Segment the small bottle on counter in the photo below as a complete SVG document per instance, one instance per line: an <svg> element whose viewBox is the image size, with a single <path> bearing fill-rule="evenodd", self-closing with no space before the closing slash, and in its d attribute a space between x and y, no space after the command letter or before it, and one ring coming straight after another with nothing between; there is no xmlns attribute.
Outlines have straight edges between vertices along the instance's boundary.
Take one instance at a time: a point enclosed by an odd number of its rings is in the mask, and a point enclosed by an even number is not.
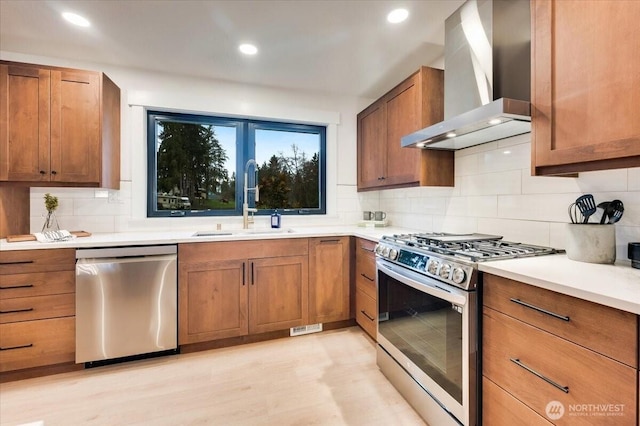
<svg viewBox="0 0 640 426"><path fill-rule="evenodd" d="M281 226L281 214L279 213L278 212L277 208L271 216L271 228L280 228Z"/></svg>

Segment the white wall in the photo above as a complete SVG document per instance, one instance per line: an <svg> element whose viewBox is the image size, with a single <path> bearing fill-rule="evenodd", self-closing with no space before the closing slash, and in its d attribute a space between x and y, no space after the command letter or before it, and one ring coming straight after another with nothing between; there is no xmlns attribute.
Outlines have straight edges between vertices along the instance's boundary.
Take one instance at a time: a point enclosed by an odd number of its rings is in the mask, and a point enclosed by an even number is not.
<svg viewBox="0 0 640 426"><path fill-rule="evenodd" d="M550 177L531 177L530 172L530 134L490 143L455 152L455 188L412 188L361 193L359 197L363 207L369 210L385 210L394 225L436 232L476 232L501 235L507 240L564 248L565 228L569 220L567 207L579 196L585 193L593 193L597 203L614 199L623 200L625 207L624 217L616 225L617 259L627 259L627 242L640 241L640 168L580 173L578 178Z"/></svg>
<svg viewBox="0 0 640 426"><path fill-rule="evenodd" d="M356 115L370 101L344 96L338 96L238 84L222 81L171 75L83 62L5 52L0 52L0 58L7 60L103 71L121 88L122 107L122 132L121 188L117 191L69 188L31 188L31 233L40 230L44 214L43 194L49 192L59 197L61 203L56 215L62 228L95 232L111 232L148 230L212 228L218 223L231 227L241 226L241 217L212 218L146 218L146 160L145 107L201 113L221 114L328 125L327 138L327 214L322 216L284 217L284 226L306 224L352 224L360 209L355 191L356 171ZM267 226L268 218L256 218L257 226Z"/></svg>

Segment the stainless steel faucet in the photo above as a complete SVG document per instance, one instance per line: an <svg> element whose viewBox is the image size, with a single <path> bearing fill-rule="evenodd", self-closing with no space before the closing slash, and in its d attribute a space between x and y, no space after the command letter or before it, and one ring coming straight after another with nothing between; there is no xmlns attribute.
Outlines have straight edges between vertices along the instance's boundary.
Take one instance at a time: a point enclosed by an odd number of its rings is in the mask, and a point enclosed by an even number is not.
<svg viewBox="0 0 640 426"><path fill-rule="evenodd" d="M258 173L258 163L253 159L249 159L245 165L244 178L243 203L243 229L248 229L250 223L254 222L253 212L254 213L258 212L257 208L249 208L248 203L248 191L254 191L255 195L255 202L259 201ZM248 185L248 170L251 165L255 166L254 167L255 173L255 187L249 188ZM250 219L249 217L249 212L253 213L252 214Z"/></svg>

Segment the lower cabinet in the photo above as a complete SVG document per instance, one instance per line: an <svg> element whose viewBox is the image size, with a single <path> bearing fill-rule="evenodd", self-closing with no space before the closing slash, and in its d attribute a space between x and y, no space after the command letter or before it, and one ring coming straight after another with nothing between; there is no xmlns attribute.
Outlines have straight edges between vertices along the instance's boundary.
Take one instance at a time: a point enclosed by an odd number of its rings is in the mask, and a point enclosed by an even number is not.
<svg viewBox="0 0 640 426"><path fill-rule="evenodd" d="M8 323L0 325L0 346L2 353L0 360L0 372L72 362L75 360L75 316Z"/></svg>
<svg viewBox="0 0 640 426"><path fill-rule="evenodd" d="M284 256L274 258L250 259L249 263L250 271L249 296L249 333L253 334L286 329L307 324L308 312L308 256L306 255Z"/></svg>
<svg viewBox="0 0 640 426"><path fill-rule="evenodd" d="M363 329L368 334L375 340L377 329L377 296L375 259L374 250L376 243L372 241L357 237L355 246L356 254L355 280L356 286L355 292L356 304L356 321Z"/></svg>
<svg viewBox="0 0 640 426"><path fill-rule="evenodd" d="M179 287L179 345L286 329L307 324L308 316L308 298L309 252L308 239L299 239L179 244L178 253Z"/></svg>
<svg viewBox="0 0 640 426"><path fill-rule="evenodd" d="M310 238L309 246L309 323L314 324L345 320L349 319L351 315L350 302L350 237L334 237L330 238Z"/></svg>
<svg viewBox="0 0 640 426"><path fill-rule="evenodd" d="M36 367L52 366L56 364L71 363L75 362L75 249L46 249L40 250L0 251L0 372L2 373Z"/></svg>
<svg viewBox="0 0 640 426"><path fill-rule="evenodd" d="M483 358L483 424L500 426L549 424L562 425L636 425L638 420L637 405L638 395L638 319L636 315L485 273L483 288L483 316L482 320Z"/></svg>

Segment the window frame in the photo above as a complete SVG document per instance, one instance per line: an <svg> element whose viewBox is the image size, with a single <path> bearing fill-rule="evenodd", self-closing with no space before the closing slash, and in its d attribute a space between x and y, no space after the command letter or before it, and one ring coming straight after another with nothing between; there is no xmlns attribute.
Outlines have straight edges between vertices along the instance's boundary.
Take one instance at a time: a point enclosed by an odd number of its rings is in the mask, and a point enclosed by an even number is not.
<svg viewBox="0 0 640 426"><path fill-rule="evenodd" d="M327 142L327 125L308 124L278 121L260 120L243 117L196 114L171 111L163 111L148 109L146 113L147 127L147 190L146 209L148 218L163 217L203 217L242 216L243 191L244 179L244 168L247 161L255 157L255 130L292 131L302 133L319 134L319 168L318 172L319 188L319 207L310 209L277 209L280 214L287 215L322 215L326 214ZM177 122L184 121L195 124L210 124L216 126L236 127L236 157L235 172L236 176L235 209L205 210L157 210L157 181L156 120L169 119ZM259 209L256 215L261 216L271 215L276 209ZM250 207L254 207L253 198L250 193Z"/></svg>

